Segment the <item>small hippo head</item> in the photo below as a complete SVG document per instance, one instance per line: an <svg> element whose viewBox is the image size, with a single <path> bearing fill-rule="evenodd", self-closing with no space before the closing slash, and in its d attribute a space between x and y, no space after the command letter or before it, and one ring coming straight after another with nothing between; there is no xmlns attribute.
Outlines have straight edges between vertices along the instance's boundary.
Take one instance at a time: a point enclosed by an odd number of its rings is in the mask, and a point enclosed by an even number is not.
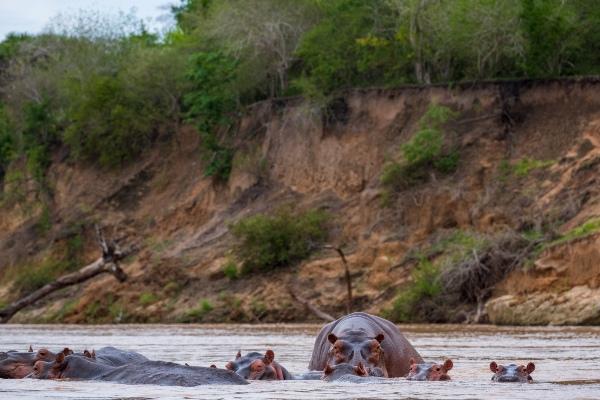
<svg viewBox="0 0 600 400"><path fill-rule="evenodd" d="M430 363L416 363L412 357L409 361L410 365L410 369L407 378L408 380L429 381L443 381L450 380L450 377L447 372L453 368L453 364L452 360L448 359L442 364Z"/></svg>
<svg viewBox="0 0 600 400"><path fill-rule="evenodd" d="M338 337L332 333L328 335L328 339L332 346L329 352L329 360L328 364L335 365L347 363L353 366L358 366L360 362L369 374L373 376L371 370L378 369L383 375L383 377L389 377L385 365L384 351L381 344L385 337L382 332L373 338L365 337L364 332L360 331L349 331L342 337Z"/></svg>
<svg viewBox="0 0 600 400"><path fill-rule="evenodd" d="M274 362L275 355L272 350L267 350L265 354L263 355L257 352L251 352L243 356L238 351L235 361L231 361L226 364L225 368L235 372L245 379L252 380L283 380L284 378L281 366Z"/></svg>
<svg viewBox="0 0 600 400"><path fill-rule="evenodd" d="M491 379L497 382L519 382L523 383L527 382L531 384L532 380L530 373L535 370L535 364L531 362L528 363L527 366L522 365L518 366L515 364L503 365L499 365L494 361L490 363L490 369L494 374Z"/></svg>
<svg viewBox="0 0 600 400"><path fill-rule="evenodd" d="M327 365L323 371L323 375L321 379L329 382L337 380L343 376L348 375L353 375L362 377L366 377L368 374L361 362L356 366L346 363L339 364L331 366Z"/></svg>

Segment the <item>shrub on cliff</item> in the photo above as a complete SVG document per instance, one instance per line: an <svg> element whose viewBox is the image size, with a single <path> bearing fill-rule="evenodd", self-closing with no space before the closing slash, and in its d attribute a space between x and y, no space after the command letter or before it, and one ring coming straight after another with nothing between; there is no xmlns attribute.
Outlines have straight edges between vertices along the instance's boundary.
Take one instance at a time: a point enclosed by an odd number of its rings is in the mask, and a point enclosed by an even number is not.
<svg viewBox="0 0 600 400"><path fill-rule="evenodd" d="M298 262L306 258L327 239L327 230L326 223L328 219L328 213L315 209L304 212L294 212L288 209L281 209L271 215L259 214L245 218L234 224L230 228L237 241L234 250L237 256L242 262L242 273L248 273L258 271L265 271L287 266Z"/></svg>
<svg viewBox="0 0 600 400"><path fill-rule="evenodd" d="M385 165L380 180L381 184L389 191L401 190L414 185L427 179L428 174L431 170L443 173L451 173L458 167L459 156L455 149L444 148L445 134L442 129L443 125L451 119L456 118L457 113L444 106L431 104L419 122L419 129L410 140L401 146L402 162L390 162Z"/></svg>

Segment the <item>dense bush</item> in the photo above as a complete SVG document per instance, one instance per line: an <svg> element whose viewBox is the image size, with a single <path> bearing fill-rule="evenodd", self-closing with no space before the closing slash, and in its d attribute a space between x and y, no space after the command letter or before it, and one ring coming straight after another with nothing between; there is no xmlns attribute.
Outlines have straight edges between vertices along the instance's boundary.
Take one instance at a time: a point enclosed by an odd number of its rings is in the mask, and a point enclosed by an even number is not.
<svg viewBox="0 0 600 400"><path fill-rule="evenodd" d="M193 84L183 100L187 110L188 118L196 122L202 139L201 148L206 165L204 171L206 176L213 176L226 182L231 171L233 158L233 150L222 142L227 139L226 135L229 127L233 121L232 113L236 107L236 93L232 87L232 82L235 78L236 68L236 62L232 59L219 52L199 52L192 57L192 67L188 74L188 78Z"/></svg>
<svg viewBox="0 0 600 400"><path fill-rule="evenodd" d="M318 249L321 244L327 237L327 223L328 217L327 213L317 210L312 210L300 213L291 211L287 209L282 209L271 215L259 214L245 218L236 223L229 228L238 241L234 249L237 256L242 262L242 272L246 273L269 270L294 264L308 257L314 250Z"/></svg>
<svg viewBox="0 0 600 400"><path fill-rule="evenodd" d="M12 131L8 117L5 112L3 105L0 102L0 182L2 181L5 174L6 169L12 159L15 152L15 139L12 133Z"/></svg>
<svg viewBox="0 0 600 400"><path fill-rule="evenodd" d="M491 236L485 236L467 232L457 231L417 253L417 257L409 256L409 260L416 258L419 262L413 271L411 281L400 289L391 307L384 312L389 319L399 322L464 322L466 318L480 318L483 305L492 293L492 288L514 270L525 266L540 244L548 239L544 237L529 238L510 231Z"/></svg>
<svg viewBox="0 0 600 400"><path fill-rule="evenodd" d="M71 147L73 157L94 160L105 166L114 166L122 163L139 154L150 141L152 133L155 128L152 110L148 109L143 98L132 96L125 83L117 78L105 76L96 76L90 78L76 95L81 99L69 110L70 124L64 135L64 142Z"/></svg>

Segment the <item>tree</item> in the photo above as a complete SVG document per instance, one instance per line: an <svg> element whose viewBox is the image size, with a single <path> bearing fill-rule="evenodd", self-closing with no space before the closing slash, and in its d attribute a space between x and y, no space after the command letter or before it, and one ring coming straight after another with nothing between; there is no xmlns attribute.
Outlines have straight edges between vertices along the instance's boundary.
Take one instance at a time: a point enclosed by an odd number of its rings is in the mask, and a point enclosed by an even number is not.
<svg viewBox="0 0 600 400"><path fill-rule="evenodd" d="M318 18L317 10L310 1L302 0L225 0L215 3L209 15L197 29L197 33L213 46L237 61L239 65L239 79L236 84L241 92L256 92L260 95L273 97L286 91L288 84L288 73L296 58L295 54L302 35L314 25Z"/></svg>

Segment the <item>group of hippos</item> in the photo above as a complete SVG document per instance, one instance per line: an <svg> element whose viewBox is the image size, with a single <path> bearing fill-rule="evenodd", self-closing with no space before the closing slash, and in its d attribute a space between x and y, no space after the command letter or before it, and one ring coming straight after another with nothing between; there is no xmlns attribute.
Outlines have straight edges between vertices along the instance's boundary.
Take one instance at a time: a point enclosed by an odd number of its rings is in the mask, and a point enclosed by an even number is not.
<svg viewBox="0 0 600 400"><path fill-rule="evenodd" d="M194 386L210 384L247 384L249 380L268 380L319 379L330 382L376 383L389 378L405 377L409 380L420 380L437 381L450 380L448 373L453 367L453 360L447 359L441 364L424 362L420 355L392 322L366 313L352 313L324 326L317 337L309 365L309 372L295 376L276 361L274 351L268 350L264 353L252 352L243 356L239 351L234 360L227 363L224 370L212 365L208 367L191 366L161 361L152 361L139 353L121 350L113 347L105 347L96 351L76 353L67 348L55 353L42 348L36 352L30 347L28 352L9 351L0 353L0 378L15 379L23 378L96 380L127 384L150 384L180 386ZM503 366L491 361L490 368L494 374L491 380L501 382L532 382L531 373L535 368L533 363L518 366L513 364Z"/></svg>

